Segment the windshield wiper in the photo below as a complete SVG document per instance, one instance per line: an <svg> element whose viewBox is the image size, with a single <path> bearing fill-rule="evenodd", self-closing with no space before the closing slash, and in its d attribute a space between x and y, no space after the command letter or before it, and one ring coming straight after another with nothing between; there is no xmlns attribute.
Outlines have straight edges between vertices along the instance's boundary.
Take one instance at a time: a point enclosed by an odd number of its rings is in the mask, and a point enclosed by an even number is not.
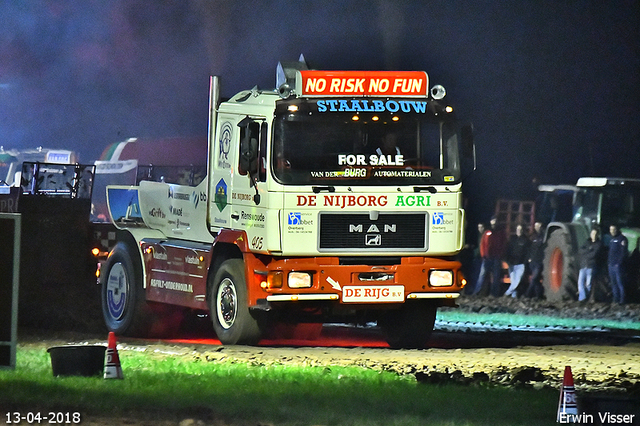
<svg viewBox="0 0 640 426"><path fill-rule="evenodd" d="M416 192L427 191L433 194L437 193L437 189L435 187L431 186L414 186L413 188L415 193Z"/></svg>
<svg viewBox="0 0 640 426"><path fill-rule="evenodd" d="M312 189L314 193L318 193L323 191L327 191L332 193L335 192L335 187L333 186L313 186Z"/></svg>

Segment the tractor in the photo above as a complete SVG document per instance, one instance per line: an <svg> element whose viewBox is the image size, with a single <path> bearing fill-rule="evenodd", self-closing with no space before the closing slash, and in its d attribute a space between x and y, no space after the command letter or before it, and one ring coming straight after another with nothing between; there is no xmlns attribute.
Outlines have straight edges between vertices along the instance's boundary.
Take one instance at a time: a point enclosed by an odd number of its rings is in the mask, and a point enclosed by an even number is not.
<svg viewBox="0 0 640 426"><path fill-rule="evenodd" d="M578 293L579 249L587 240L591 229L597 227L606 247L610 238L609 231L610 225L616 225L627 238L629 243L629 257L626 265L628 298L632 301L638 298L640 263L638 259L639 254L638 250L640 234L640 179L593 177L581 177L574 188L565 185L546 189L545 197L552 199L561 193L573 193L573 214L571 219L565 222L551 219L546 229L545 239L546 243L544 263L543 284L546 298L550 301L577 300ZM592 296L598 301L606 301L609 293L606 264L603 264L593 283Z"/></svg>

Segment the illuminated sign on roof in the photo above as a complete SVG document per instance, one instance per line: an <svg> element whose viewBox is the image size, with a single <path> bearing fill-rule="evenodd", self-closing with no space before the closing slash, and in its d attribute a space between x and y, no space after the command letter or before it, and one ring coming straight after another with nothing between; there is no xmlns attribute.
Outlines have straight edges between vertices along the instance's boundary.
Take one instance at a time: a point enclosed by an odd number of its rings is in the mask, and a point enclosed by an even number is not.
<svg viewBox="0 0 640 426"><path fill-rule="evenodd" d="M298 72L296 83L296 92L304 96L353 96L418 97L426 97L428 92L428 77L426 72L420 71L323 71L306 70Z"/></svg>

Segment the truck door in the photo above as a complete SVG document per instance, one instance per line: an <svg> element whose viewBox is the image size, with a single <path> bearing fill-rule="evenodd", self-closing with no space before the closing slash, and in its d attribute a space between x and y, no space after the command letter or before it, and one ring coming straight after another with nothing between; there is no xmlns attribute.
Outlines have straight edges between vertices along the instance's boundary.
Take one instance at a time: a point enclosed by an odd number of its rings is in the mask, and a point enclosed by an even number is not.
<svg viewBox="0 0 640 426"><path fill-rule="evenodd" d="M269 195L266 189L267 158L266 154L268 134L268 124L264 118L244 117L238 124L238 138L235 143L235 161L234 168L237 172L232 174L232 184L230 189L231 217L231 228L246 230L249 244L253 252L267 252L267 227Z"/></svg>
<svg viewBox="0 0 640 426"><path fill-rule="evenodd" d="M247 234L251 251L264 252L268 251L266 243L268 194L266 187L267 160L266 156L269 128L265 118L220 113L218 119L216 138L212 147L212 170L210 182L210 222L212 231L218 231L223 228L244 230ZM279 238L272 238L272 242L277 244L277 250L280 246ZM273 222L278 230L276 218Z"/></svg>

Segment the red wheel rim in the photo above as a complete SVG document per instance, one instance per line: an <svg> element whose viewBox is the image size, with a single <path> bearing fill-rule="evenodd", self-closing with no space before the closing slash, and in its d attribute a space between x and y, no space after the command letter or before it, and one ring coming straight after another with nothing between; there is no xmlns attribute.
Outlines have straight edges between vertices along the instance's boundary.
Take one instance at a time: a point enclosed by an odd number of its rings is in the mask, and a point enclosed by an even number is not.
<svg viewBox="0 0 640 426"><path fill-rule="evenodd" d="M563 253L559 248L555 248L552 255L551 259L550 270L550 278L551 289L556 292L560 290L562 284L563 268Z"/></svg>

